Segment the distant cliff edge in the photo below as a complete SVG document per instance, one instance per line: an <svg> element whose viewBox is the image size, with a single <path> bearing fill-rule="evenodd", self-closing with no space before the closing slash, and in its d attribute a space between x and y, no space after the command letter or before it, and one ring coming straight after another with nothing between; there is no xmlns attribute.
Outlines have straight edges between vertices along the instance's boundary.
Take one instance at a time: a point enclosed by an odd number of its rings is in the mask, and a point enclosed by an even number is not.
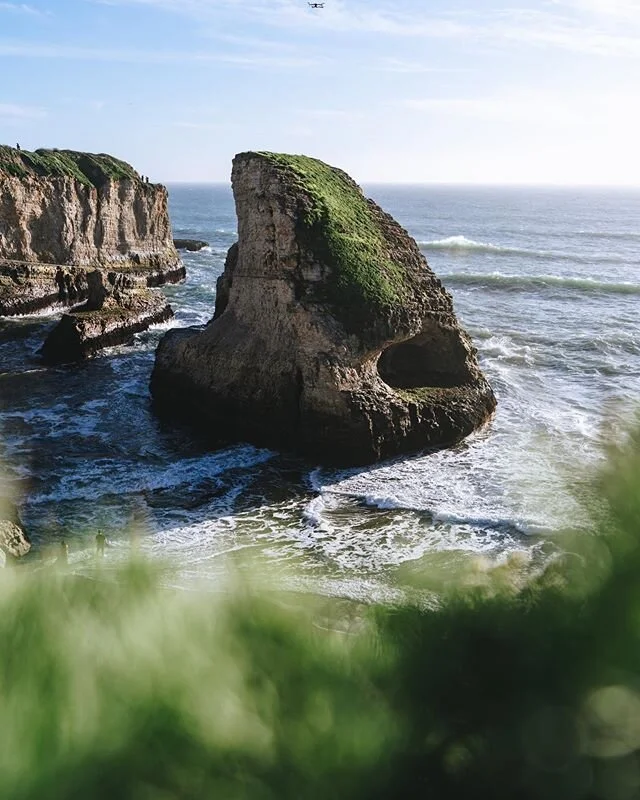
<svg viewBox="0 0 640 800"><path fill-rule="evenodd" d="M173 242L165 187L145 180L127 163L106 154L98 155L68 150L38 150L31 152L0 145L0 314L28 313L55 304L70 305L86 298L86 270L95 268L124 273L142 286L155 286L184 279L184 270Z"/></svg>

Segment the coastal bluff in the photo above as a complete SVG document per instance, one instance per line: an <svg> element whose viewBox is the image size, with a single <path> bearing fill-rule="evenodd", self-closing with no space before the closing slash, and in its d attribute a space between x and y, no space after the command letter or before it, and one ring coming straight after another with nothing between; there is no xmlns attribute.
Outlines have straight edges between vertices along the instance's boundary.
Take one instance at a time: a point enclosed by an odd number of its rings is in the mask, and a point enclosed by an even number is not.
<svg viewBox="0 0 640 800"><path fill-rule="evenodd" d="M93 269L102 269L125 274L149 287L184 279L184 269L172 241L166 187L146 181L127 163L106 154L94 154L65 150L38 150L31 152L0 145L0 315L28 313L56 304L71 305L87 298L86 271Z"/></svg>
<svg viewBox="0 0 640 800"><path fill-rule="evenodd" d="M347 174L311 157L247 151L234 157L232 183L238 220L238 240L228 252L223 274L218 280L214 319L203 329L170 330L159 343L151 383L155 406L161 414L189 419L204 435L293 450L323 463L361 465L397 455L452 445L485 423L496 408L494 393L477 364L475 348L455 317L451 297L428 266L416 243L392 217L367 197Z"/></svg>

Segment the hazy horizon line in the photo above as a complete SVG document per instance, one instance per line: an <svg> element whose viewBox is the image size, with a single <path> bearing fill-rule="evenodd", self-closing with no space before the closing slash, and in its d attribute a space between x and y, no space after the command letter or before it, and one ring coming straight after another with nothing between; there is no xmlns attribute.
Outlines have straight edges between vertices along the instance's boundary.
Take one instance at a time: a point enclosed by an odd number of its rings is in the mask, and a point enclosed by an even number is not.
<svg viewBox="0 0 640 800"><path fill-rule="evenodd" d="M446 188L502 188L527 189L536 188L559 189L597 189L640 190L640 184L608 183L563 183L529 182L476 182L454 181L390 181L363 179L358 179L358 183L363 186L380 186ZM168 186L225 186L231 188L231 180L160 180L155 182Z"/></svg>

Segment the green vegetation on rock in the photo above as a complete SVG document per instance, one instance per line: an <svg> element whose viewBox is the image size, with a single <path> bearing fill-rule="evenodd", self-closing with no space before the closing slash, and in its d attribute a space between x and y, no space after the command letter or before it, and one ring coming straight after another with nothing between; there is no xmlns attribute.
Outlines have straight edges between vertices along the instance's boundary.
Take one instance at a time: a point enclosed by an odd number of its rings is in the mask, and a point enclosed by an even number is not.
<svg viewBox="0 0 640 800"><path fill-rule="evenodd" d="M349 330L371 317L371 311L386 312L402 303L405 293L404 268L389 258L383 237L369 205L359 188L345 173L316 159L300 155L260 152L256 154L266 158L276 166L285 170L295 183L311 199L311 206L304 215L302 233L312 253L332 270L332 279L328 286L328 298Z"/></svg>
<svg viewBox="0 0 640 800"><path fill-rule="evenodd" d="M394 391L404 399L411 402L423 403L429 401L444 401L454 397L460 393L460 387L418 387L410 389L395 388Z"/></svg>
<svg viewBox="0 0 640 800"><path fill-rule="evenodd" d="M0 176L4 173L14 177L24 178L29 176L50 177L64 177L71 178L87 186L99 187L111 180L140 180L138 173L127 163L107 154L92 154L68 150L46 149L39 149L33 152L0 145Z"/></svg>

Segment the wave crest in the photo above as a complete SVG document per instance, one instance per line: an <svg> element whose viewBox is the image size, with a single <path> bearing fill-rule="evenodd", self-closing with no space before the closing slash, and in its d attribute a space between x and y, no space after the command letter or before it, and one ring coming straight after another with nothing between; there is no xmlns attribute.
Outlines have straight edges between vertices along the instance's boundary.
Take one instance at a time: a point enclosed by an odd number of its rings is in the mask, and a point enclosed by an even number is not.
<svg viewBox="0 0 640 800"><path fill-rule="evenodd" d="M582 254L530 249L498 245L472 240L463 235L456 235L440 239L428 241L418 241L419 248L424 251L445 251L451 253L483 253L498 256L513 256L546 261L565 261L577 263L602 263L619 264L629 260L620 256L603 254Z"/></svg>
<svg viewBox="0 0 640 800"><path fill-rule="evenodd" d="M640 285L627 282L604 282L589 278L566 277L553 275L513 275L500 273L480 274L472 274L454 273L440 276L445 286L479 287L507 291L533 291L548 288L564 289L589 293L596 293L626 295L640 295Z"/></svg>
<svg viewBox="0 0 640 800"><path fill-rule="evenodd" d="M421 248L435 250L461 250L481 252L514 252L513 249L502 247L489 243L479 242L468 238L463 235L455 235L441 239L429 241L419 241L418 243ZM517 250L515 252L522 252Z"/></svg>

